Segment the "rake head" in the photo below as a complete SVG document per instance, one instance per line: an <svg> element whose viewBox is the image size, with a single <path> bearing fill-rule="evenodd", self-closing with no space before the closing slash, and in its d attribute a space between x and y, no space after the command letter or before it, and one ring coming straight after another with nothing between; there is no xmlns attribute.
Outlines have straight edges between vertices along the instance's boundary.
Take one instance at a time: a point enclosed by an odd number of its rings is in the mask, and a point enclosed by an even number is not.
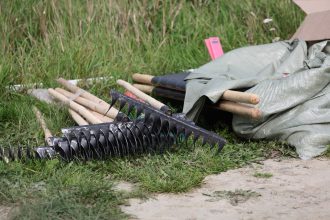
<svg viewBox="0 0 330 220"><path fill-rule="evenodd" d="M119 110L122 110L127 104L127 115L130 115L135 108L137 118L143 114L143 122L151 127L151 131L157 133L163 133L167 135L171 133L175 138L182 137L186 140L192 135L194 145L196 141L201 138L204 146L207 142L212 147L217 146L219 153L223 147L226 143L224 139L215 133L204 129L199 127L189 120L182 114L177 114L169 115L168 111L164 111L156 109L151 106L124 95L114 90L111 90L110 95L112 99L110 106L112 107L115 103L119 103Z"/></svg>
<svg viewBox="0 0 330 220"><path fill-rule="evenodd" d="M146 104L121 94L113 90L111 94L112 99L111 106L118 102L120 111L127 105L127 115L120 113L114 122L101 124L72 127L62 129L63 137L52 137L49 142L52 143L50 147L26 148L0 148L0 159L7 162L17 160L26 160L38 158L43 159L51 159L55 157L59 157L67 161L75 159L82 160L101 159L105 159L113 157L140 155L146 153L162 153L172 149L178 143L182 141L187 141L191 136L194 144L198 139L202 139L203 145L207 143L212 147L217 146L218 153L223 147L226 141L216 134L206 130L197 126L191 121L187 120L183 114L178 114L170 115L168 110L158 110ZM135 118L131 119L127 116L135 111Z"/></svg>

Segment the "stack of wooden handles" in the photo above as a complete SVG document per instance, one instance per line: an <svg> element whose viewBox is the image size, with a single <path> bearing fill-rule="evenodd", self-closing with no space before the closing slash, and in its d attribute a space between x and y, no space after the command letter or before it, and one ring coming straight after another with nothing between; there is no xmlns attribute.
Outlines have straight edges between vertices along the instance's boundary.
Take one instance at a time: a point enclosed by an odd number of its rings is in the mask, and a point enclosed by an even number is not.
<svg viewBox="0 0 330 220"><path fill-rule="evenodd" d="M49 94L69 108L69 113L78 125L83 125L104 123L113 121L117 115L119 111L113 107L109 110L110 106L108 103L62 78L60 78L56 81L66 89L59 88L51 89L53 88L48 89ZM254 94L229 90L226 90L223 94L219 102L209 107L218 109L254 119L260 118L261 114L260 110L251 106L259 103L259 97ZM131 84L122 80L118 80L117 83L141 99L158 109L162 108L164 104L146 94L152 94L155 87L152 83L152 79L154 76L142 74L133 74L133 80L141 84Z"/></svg>
<svg viewBox="0 0 330 220"><path fill-rule="evenodd" d="M72 84L63 78L60 78L56 81L66 89L59 88L53 89L52 88L48 89L49 94L51 95L69 108L69 112L72 117L78 125L98 124L101 123L112 122L117 115L118 114L118 110L114 108L109 109L110 105L106 102L101 99L82 89Z"/></svg>
<svg viewBox="0 0 330 220"><path fill-rule="evenodd" d="M250 106L258 104L260 100L258 96L254 94L250 93L228 90L223 93L220 101L213 105L209 106L209 107L218 109L224 111L230 112L242 116L249 117L253 119L259 119L261 116L261 111L257 108ZM152 84L152 80L154 76L145 74L133 74L132 79L140 84L133 84L134 87L148 94L152 94L152 93L155 88Z"/></svg>

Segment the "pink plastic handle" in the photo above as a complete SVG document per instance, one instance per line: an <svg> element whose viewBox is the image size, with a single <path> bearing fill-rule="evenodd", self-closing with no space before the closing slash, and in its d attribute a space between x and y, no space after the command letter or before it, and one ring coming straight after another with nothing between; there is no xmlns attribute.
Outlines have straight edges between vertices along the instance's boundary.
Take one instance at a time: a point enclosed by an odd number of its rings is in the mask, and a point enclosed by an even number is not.
<svg viewBox="0 0 330 220"><path fill-rule="evenodd" d="M209 39L213 54L213 59L215 59L223 55L224 54L221 43L220 44L220 39L217 37L213 37L209 38Z"/></svg>
<svg viewBox="0 0 330 220"><path fill-rule="evenodd" d="M223 55L224 54L221 43L220 44L220 39L217 37L211 37L209 38L204 40L210 56L212 60L213 60Z"/></svg>

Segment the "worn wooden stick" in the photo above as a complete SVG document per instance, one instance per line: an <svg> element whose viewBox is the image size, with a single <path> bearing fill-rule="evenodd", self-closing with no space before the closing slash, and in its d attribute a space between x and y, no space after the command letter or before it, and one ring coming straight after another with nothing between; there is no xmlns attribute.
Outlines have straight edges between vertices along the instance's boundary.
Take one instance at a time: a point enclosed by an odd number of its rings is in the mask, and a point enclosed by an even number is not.
<svg viewBox="0 0 330 220"><path fill-rule="evenodd" d="M69 99L65 96L58 92L53 89L49 88L51 89L48 89L49 94L53 96L55 98L60 101L64 104L71 108L86 119L89 122L93 124L103 123L102 122L102 121L96 117L84 107Z"/></svg>
<svg viewBox="0 0 330 220"><path fill-rule="evenodd" d="M101 105L91 101L82 97L77 96L74 94L65 90L60 88L56 88L55 90L68 98L76 102L85 107L90 109L103 115L105 115L113 119L116 118L117 114L118 114L118 110L114 108L110 108L110 105L106 103L106 104Z"/></svg>
<svg viewBox="0 0 330 220"><path fill-rule="evenodd" d="M230 101L245 103L250 104L257 104L260 102L260 98L256 95L251 93L241 92L230 90L226 90L223 94L221 98L222 99ZM132 75L133 80L137 82L142 83L149 85L152 85L152 80L154 76L145 74L141 74L137 73Z"/></svg>
<svg viewBox="0 0 330 220"><path fill-rule="evenodd" d="M231 113L243 116L252 118L253 119L257 119L261 117L261 113L259 109L254 108L240 104L240 103L233 102L231 101L221 100L216 104L208 106L209 107L218 109L224 111L231 112ZM137 84L133 84L133 86L145 93L150 94L151 94L154 89L154 86Z"/></svg>
<svg viewBox="0 0 330 220"><path fill-rule="evenodd" d="M155 88L155 86L142 84L132 84L134 87L142 91L143 92L144 92L148 94L152 94L152 93Z"/></svg>
<svg viewBox="0 0 330 220"><path fill-rule="evenodd" d="M69 113L73 119L79 126L88 125L90 124L82 117L76 112L74 110L70 109L69 110L68 109Z"/></svg>
<svg viewBox="0 0 330 220"><path fill-rule="evenodd" d="M33 106L33 111L44 133L44 136L45 140L50 147L51 143L50 138L54 136L52 135L51 131L48 128L46 123L42 114L37 107Z"/></svg>
<svg viewBox="0 0 330 220"><path fill-rule="evenodd" d="M57 79L57 82L73 93L79 94L79 96L84 97L84 98L94 102L101 105L108 106L109 106L109 104L96 96L90 93L89 92L82 89L77 86L72 84L68 81L62 78L58 78L60 79Z"/></svg>
<svg viewBox="0 0 330 220"><path fill-rule="evenodd" d="M166 105L165 105L159 101L148 95L136 88L134 86L127 82L123 80L117 80L117 84L123 86L124 88L132 93L152 106L158 109L166 108Z"/></svg>
<svg viewBox="0 0 330 220"><path fill-rule="evenodd" d="M232 113L238 115L251 118L252 119L256 120L260 118L261 116L261 112L259 109L246 106L242 104L233 102L231 101L224 100L212 105L207 106L209 107Z"/></svg>
<svg viewBox="0 0 330 220"><path fill-rule="evenodd" d="M132 79L136 82L142 83L145 84L152 85L152 80L154 77L153 75L143 74L136 73L132 75Z"/></svg>
<svg viewBox="0 0 330 220"><path fill-rule="evenodd" d="M97 117L102 121L106 123L111 122L112 122L115 120L111 118L99 113L95 111L91 111L92 114Z"/></svg>

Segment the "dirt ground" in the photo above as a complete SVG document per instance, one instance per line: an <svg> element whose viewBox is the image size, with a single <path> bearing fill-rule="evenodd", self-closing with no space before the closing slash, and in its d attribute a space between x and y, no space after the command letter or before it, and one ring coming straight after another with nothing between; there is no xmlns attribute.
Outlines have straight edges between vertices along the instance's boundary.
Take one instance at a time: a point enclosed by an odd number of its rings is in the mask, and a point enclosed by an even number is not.
<svg viewBox="0 0 330 220"><path fill-rule="evenodd" d="M0 206L0 220L7 220L9 217L9 213L11 209L10 207L2 206Z"/></svg>
<svg viewBox="0 0 330 220"><path fill-rule="evenodd" d="M207 177L201 187L190 192L177 195L171 194L159 194L146 201L142 201L137 199L130 199L130 206L122 206L122 210L135 218L144 220L159 219L165 220L176 219L185 219L189 220L206 219L291 219L330 219L330 160L320 158L307 161L295 159L281 160L268 160L263 162L263 164L254 164L246 167Z"/></svg>

